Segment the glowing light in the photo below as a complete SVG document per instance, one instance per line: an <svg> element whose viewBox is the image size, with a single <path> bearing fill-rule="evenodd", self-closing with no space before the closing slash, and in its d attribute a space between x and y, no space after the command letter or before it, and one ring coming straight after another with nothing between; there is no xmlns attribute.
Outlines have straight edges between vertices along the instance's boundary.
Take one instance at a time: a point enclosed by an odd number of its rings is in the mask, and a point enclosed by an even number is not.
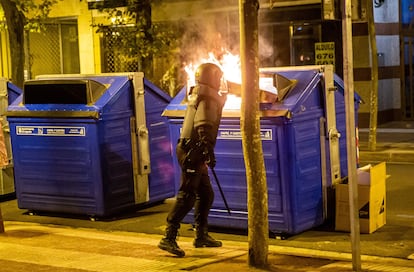
<svg viewBox="0 0 414 272"><path fill-rule="evenodd" d="M216 58L212 52L208 53L208 58L202 58L196 63L192 63L188 65L184 68L187 74L187 86L190 87L195 85L195 71L200 64L205 63L213 63L219 66L223 72L224 80L239 83L241 83L240 57L238 55L234 55L227 51L223 55L220 60Z"/></svg>
<svg viewBox="0 0 414 272"><path fill-rule="evenodd" d="M241 97L233 94L228 94L227 97L226 104L225 102L224 109L227 110L240 110L241 106Z"/></svg>
<svg viewBox="0 0 414 272"><path fill-rule="evenodd" d="M241 84L241 73L240 62L240 58L238 55L234 55L230 53L226 53L228 54L224 54L222 59L221 66L224 74L224 78L225 80Z"/></svg>
<svg viewBox="0 0 414 272"><path fill-rule="evenodd" d="M240 95L235 94L240 94L241 74L240 59L239 55L235 55L231 53L226 50L223 51L226 52L218 60L213 53L208 53L208 58L202 58L196 63L192 63L188 65L184 68L187 74L187 90L190 90L191 86L195 86L195 72L198 66L204 63L213 63L219 66L223 72L223 77L229 88L231 93L228 94L226 103L223 110L240 110L241 106L241 99ZM259 88L268 92L272 94L277 95L277 91L273 83L273 77L260 77L259 80ZM237 89L239 89L234 92L230 86L231 85ZM223 90L227 92L229 90Z"/></svg>
<svg viewBox="0 0 414 272"><path fill-rule="evenodd" d="M225 53L221 56L220 60L216 58L212 52L208 53L208 57L202 58L196 63L192 63L188 65L184 68L187 74L187 90L189 90L191 86L195 86L195 72L198 66L204 63L213 63L219 66L223 72L223 80L228 81L234 82L240 84L241 80L240 57L237 55L232 54L225 49ZM241 97L233 94L228 94L226 102L224 109L233 110L239 110L241 103Z"/></svg>

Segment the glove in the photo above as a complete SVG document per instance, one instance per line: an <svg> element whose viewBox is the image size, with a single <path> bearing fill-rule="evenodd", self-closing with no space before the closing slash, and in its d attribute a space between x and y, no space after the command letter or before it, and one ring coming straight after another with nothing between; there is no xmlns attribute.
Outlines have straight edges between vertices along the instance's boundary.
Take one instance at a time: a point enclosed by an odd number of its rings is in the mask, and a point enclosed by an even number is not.
<svg viewBox="0 0 414 272"><path fill-rule="evenodd" d="M209 159L209 153L207 147L207 146L204 142L200 141L196 143L191 145L191 148L187 151L185 155L183 164L185 169L193 169L197 167L197 165L203 164L203 163L208 161Z"/></svg>
<svg viewBox="0 0 414 272"><path fill-rule="evenodd" d="M209 152L208 150L208 156L207 165L211 168L213 169L216 165L216 160L215 156L214 151L212 148Z"/></svg>
<svg viewBox="0 0 414 272"><path fill-rule="evenodd" d="M185 161L184 166L185 164L185 168L193 168L203 160L202 151L199 146L195 145L192 149L191 147L186 154Z"/></svg>
<svg viewBox="0 0 414 272"><path fill-rule="evenodd" d="M207 135L206 137L206 132L205 127L202 126L198 128L198 133L200 137L200 142L199 142L203 149L203 156L204 160L210 168L214 168L216 164L216 160L215 157L213 144L209 141Z"/></svg>
<svg viewBox="0 0 414 272"><path fill-rule="evenodd" d="M204 147L203 154L204 160L210 168L214 168L216 166L216 162L215 155L213 148L207 144L205 144Z"/></svg>

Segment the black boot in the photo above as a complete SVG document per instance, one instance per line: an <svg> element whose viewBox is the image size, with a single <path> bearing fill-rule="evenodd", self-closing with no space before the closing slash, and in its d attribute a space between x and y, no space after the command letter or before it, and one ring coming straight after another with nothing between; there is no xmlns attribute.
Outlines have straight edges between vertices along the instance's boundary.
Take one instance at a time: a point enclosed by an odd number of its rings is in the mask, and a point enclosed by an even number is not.
<svg viewBox="0 0 414 272"><path fill-rule="evenodd" d="M207 228L200 228L196 227L196 237L193 242L194 247L198 248L203 247L220 247L222 246L222 242L214 239L208 233Z"/></svg>
<svg viewBox="0 0 414 272"><path fill-rule="evenodd" d="M185 256L185 252L177 245L176 240L177 232L178 232L177 228L171 227L173 226L168 226L166 230L166 234L164 238L163 237L158 245L159 248L166 251L179 257L183 257Z"/></svg>

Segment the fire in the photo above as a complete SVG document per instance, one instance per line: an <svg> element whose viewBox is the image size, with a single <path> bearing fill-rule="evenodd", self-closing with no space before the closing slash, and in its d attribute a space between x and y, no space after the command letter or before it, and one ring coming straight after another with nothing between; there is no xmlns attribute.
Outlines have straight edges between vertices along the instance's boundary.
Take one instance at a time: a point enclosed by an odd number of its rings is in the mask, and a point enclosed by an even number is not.
<svg viewBox="0 0 414 272"><path fill-rule="evenodd" d="M224 75L224 79L228 81L241 84L241 73L240 62L240 58L238 55L234 55L230 53L228 53L223 55L221 63L221 67L223 71Z"/></svg>
<svg viewBox="0 0 414 272"><path fill-rule="evenodd" d="M242 97L231 94L229 94L228 93L226 102L224 106L224 110L240 110L241 106L241 98Z"/></svg>
<svg viewBox="0 0 414 272"><path fill-rule="evenodd" d="M234 55L227 51L223 55L220 60L216 58L212 52L208 53L208 58L201 58L196 64L192 63L186 66L185 69L188 77L187 86L195 86L195 71L200 64L205 63L213 63L219 66L222 70L224 75L224 80L239 83L241 82L240 58L238 55Z"/></svg>
<svg viewBox="0 0 414 272"><path fill-rule="evenodd" d="M185 67L186 72L188 77L187 84L187 90L189 90L191 86L195 86L195 71L200 64L205 63L213 63L217 65L222 69L224 81L229 85L232 83L233 87L241 84L241 74L240 59L239 55L235 55L226 50L224 50L225 53L218 60L213 53L209 53L207 58L203 58L196 64L190 64ZM223 110L240 110L241 102L241 97L238 95L232 93L228 93L226 103ZM259 88L268 92L274 95L277 95L277 90L273 83L273 78L265 77L260 77L259 80ZM222 90L228 92L227 87L230 87L225 85L226 90Z"/></svg>
<svg viewBox="0 0 414 272"><path fill-rule="evenodd" d="M241 84L241 76L240 59L239 55L235 55L227 51L225 51L220 60L216 58L212 52L208 53L208 58L201 58L199 62L195 64L190 64L185 67L185 70L187 74L187 90L189 90L191 86L195 86L195 71L200 64L205 63L213 63L217 65L222 69L223 73L223 77L225 81L235 82L233 83ZM241 97L237 96L233 94L228 94L226 102L224 109L231 110L236 110L240 109L241 101Z"/></svg>

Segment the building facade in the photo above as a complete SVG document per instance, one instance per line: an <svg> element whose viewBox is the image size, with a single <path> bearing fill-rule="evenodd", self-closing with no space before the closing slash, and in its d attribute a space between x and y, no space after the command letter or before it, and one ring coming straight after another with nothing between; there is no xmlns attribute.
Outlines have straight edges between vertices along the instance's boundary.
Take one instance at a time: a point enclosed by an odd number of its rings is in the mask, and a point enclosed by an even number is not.
<svg viewBox="0 0 414 272"><path fill-rule="evenodd" d="M45 32L39 33L30 33L27 38L27 61L25 78L29 79L41 74L68 74L72 73L93 74L107 72L121 72L139 69L131 59L121 51L121 37L129 35L128 29L115 26L107 16L96 9L96 5L105 2L92 0L84 1L64 0L52 8ZM260 35L259 45L261 66L264 67L334 63L336 73L342 76L342 28L337 1L311 0L281 1L267 1L261 1L259 16ZM396 120L414 120L414 111L413 42L412 19L414 0L402 1L380 0L374 2L374 14L378 55L378 124ZM206 1L184 0L177 1L165 0L155 2L152 7L152 19L154 24L172 24L183 30L181 47L170 52L172 56L179 55L175 60L188 62L213 50L228 50L237 54L239 41L238 0ZM354 74L355 90L365 102L359 108L359 127L369 126L370 104L370 95L372 87L372 63L366 13L361 5L355 12L359 14L353 22ZM0 72L2 77L9 77L10 65L7 36L4 30L0 32L1 55ZM172 60L154 59L154 73L158 79L167 71ZM107 32L97 32L96 25L107 25ZM333 3L331 7L325 3ZM328 55L328 59L320 59Z"/></svg>

